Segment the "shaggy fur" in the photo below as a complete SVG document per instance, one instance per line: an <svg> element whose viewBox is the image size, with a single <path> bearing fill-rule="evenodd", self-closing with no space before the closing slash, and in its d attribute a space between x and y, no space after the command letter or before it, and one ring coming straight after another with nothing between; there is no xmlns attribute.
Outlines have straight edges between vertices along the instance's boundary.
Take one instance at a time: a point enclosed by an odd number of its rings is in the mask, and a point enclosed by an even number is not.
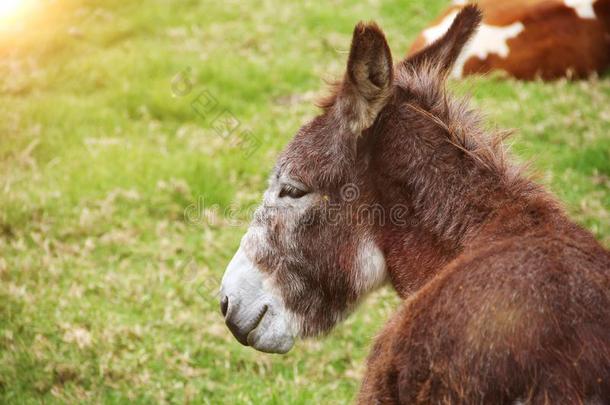
<svg viewBox="0 0 610 405"><path fill-rule="evenodd" d="M480 129L478 115L448 96L442 84L450 63L438 63L437 58L455 58L455 53L427 50L428 57L416 56L404 62L397 75L395 102L388 104L367 136L374 137L371 167L380 199L387 206L398 200L408 202L412 220L407 227L388 226L377 233L386 258L392 283L401 296L408 298L402 309L381 333L370 356L368 368L360 396L359 403L464 403L580 403L610 400L610 255L584 230L571 222L551 196L520 173L507 159L499 136L488 136ZM452 47L451 31L432 48ZM477 24L462 13L455 24Z"/></svg>

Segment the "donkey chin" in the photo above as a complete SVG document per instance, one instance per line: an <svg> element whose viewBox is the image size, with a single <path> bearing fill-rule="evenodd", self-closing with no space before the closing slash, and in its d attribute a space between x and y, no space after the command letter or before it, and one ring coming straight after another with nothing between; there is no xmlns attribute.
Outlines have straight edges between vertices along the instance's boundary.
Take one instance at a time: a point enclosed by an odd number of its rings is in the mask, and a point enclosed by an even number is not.
<svg viewBox="0 0 610 405"><path fill-rule="evenodd" d="M242 344L263 352L283 354L288 352L293 347L298 331L296 318L285 306L282 298L271 287L264 275L247 256L244 248L240 246L227 268L223 277L220 291L221 301L221 311L224 315L226 324L236 339Z"/></svg>

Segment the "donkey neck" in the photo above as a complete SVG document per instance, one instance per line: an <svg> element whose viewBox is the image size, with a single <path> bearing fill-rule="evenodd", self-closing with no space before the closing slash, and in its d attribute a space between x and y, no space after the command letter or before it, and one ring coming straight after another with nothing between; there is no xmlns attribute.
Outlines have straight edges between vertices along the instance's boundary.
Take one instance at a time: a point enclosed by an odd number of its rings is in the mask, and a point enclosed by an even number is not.
<svg viewBox="0 0 610 405"><path fill-rule="evenodd" d="M435 173L416 188L411 181L405 181L400 187L403 192L389 192L390 197L384 204L388 210L399 202L408 208L408 217L404 223L397 224L392 221L379 229L378 239L384 253L391 282L399 294L404 297L416 291L437 274L445 265L465 251L474 250L491 243L534 232L543 232L561 214L561 210L550 196L539 186L525 177L518 176L512 179L504 171L490 172L473 167L466 171L455 169L456 177L448 173ZM389 185L381 182L381 186L389 190ZM403 200L395 200L400 195Z"/></svg>

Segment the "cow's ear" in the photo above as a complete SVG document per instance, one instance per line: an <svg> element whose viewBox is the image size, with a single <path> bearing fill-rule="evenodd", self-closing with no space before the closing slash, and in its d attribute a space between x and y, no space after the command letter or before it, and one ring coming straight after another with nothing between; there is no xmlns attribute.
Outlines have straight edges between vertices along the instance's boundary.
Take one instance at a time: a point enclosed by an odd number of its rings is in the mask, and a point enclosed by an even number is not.
<svg viewBox="0 0 610 405"><path fill-rule="evenodd" d="M431 67L439 69L442 74L448 73L452 68L459 56L463 48L475 33L479 26L482 19L482 14L479 8L474 5L467 5L458 13L447 33L432 44L404 60L401 64L416 70L426 67Z"/></svg>
<svg viewBox="0 0 610 405"><path fill-rule="evenodd" d="M372 125L376 117L387 101L391 92L393 77L393 65L391 53L383 32L375 23L361 23L357 24L354 30L346 72L337 101L342 120L349 124L350 129L358 134Z"/></svg>

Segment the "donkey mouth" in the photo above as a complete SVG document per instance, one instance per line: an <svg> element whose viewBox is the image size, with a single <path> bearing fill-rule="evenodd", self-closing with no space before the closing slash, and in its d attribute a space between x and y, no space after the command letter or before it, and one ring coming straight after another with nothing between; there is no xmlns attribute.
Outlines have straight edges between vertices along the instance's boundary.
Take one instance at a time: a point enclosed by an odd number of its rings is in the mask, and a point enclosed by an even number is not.
<svg viewBox="0 0 610 405"><path fill-rule="evenodd" d="M225 319L225 323L238 342L245 346L250 346L249 336L254 332L261 322L268 310L268 305L264 305L257 315L253 319L253 321L247 321L246 324L250 327L244 328L243 326L243 322L239 322L239 320L234 319L236 314L232 314L230 310ZM227 312L225 304L223 306L223 313Z"/></svg>
<svg viewBox="0 0 610 405"><path fill-rule="evenodd" d="M255 333L262 320L266 314L269 308L268 305L264 305L264 306L261 312L257 317L256 322L255 320L255 325L252 330L248 333L246 338L247 344L247 345L254 346L255 344Z"/></svg>

